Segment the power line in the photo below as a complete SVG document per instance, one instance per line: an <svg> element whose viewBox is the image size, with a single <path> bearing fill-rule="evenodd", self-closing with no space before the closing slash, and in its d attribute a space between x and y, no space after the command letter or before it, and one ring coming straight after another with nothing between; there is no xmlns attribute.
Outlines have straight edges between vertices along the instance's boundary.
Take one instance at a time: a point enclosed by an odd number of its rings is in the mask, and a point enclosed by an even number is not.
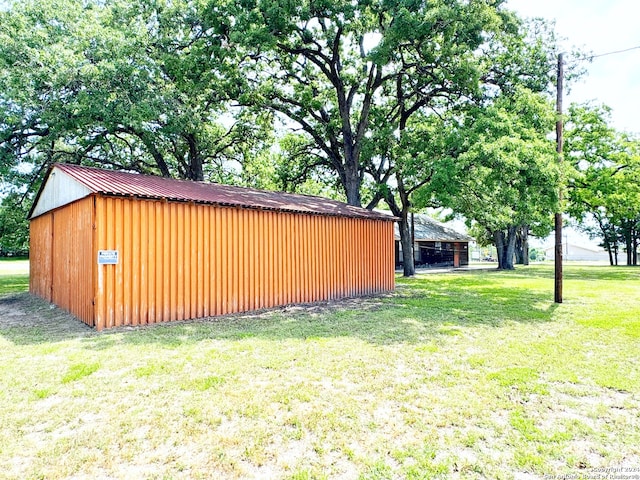
<svg viewBox="0 0 640 480"><path fill-rule="evenodd" d="M621 50L613 51L595 55L590 56L589 59L592 59L605 56L622 53L638 49L640 49L640 46L636 46L634 47L633 47Z"/></svg>

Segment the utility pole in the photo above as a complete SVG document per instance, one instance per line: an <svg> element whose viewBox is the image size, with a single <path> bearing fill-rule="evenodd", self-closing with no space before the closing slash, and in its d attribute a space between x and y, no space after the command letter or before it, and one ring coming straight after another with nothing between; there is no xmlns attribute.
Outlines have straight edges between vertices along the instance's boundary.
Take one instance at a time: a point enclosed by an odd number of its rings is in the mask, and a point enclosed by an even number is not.
<svg viewBox="0 0 640 480"><path fill-rule="evenodd" d="M555 278L554 303L563 303L563 267L562 228L563 224L562 215L563 185L561 184L559 188L558 197L559 205L555 217ZM562 106L563 96L563 53L558 54L557 73L557 113L556 130L557 152L557 160L560 165L563 160L563 123L562 114L563 110Z"/></svg>

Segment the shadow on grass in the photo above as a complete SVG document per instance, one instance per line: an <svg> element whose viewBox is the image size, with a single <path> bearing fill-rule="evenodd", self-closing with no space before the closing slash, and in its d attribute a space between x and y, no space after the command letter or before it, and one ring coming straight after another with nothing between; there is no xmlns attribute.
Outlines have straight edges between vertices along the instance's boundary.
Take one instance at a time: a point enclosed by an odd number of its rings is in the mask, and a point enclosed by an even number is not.
<svg viewBox="0 0 640 480"><path fill-rule="evenodd" d="M563 265L563 279L569 280L608 281L640 280L640 267L636 266L617 266L613 267L604 265L575 265L570 263ZM530 277L554 279L554 271L553 266L532 265L525 267L520 267L515 270L516 274L523 272Z"/></svg>
<svg viewBox="0 0 640 480"><path fill-rule="evenodd" d="M304 306L290 306L264 311L182 322L176 322L143 327L122 327L98 333L59 309L50 307L47 303L26 294L15 295L16 310L23 309L25 315L8 324L0 319L0 335L15 344L57 342L81 338L89 349L105 349L115 344L158 344L169 347L213 339L240 341L250 338L273 340L351 337L378 344L419 343L445 336L461 334L463 329L478 327L498 327L509 322L539 323L552 321L555 308L550 291L518 286L519 279L528 279L529 274L498 273L475 272L456 275L428 275L413 279L400 279L395 293L389 295L347 299Z"/></svg>

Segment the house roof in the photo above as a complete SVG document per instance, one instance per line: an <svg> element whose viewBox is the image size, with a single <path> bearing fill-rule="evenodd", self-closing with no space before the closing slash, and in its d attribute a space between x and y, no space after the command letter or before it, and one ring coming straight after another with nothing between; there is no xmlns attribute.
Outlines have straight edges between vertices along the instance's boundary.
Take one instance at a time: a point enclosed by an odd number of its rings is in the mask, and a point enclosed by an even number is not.
<svg viewBox="0 0 640 480"><path fill-rule="evenodd" d="M393 217L337 201L315 196L276 192L211 183L176 179L66 164L56 164L49 170L28 217L33 218L50 210L97 192L106 195L189 202L234 207L251 208L287 212L347 217L391 221L396 221ZM62 189L46 186L59 181L64 193L53 191ZM57 174L61 179L52 181Z"/></svg>
<svg viewBox="0 0 640 480"><path fill-rule="evenodd" d="M457 231L444 224L437 221L426 215L420 214L414 214L415 238L416 241L447 241L445 242L457 241L466 242L475 240L471 237ZM395 227L395 238L399 240L399 229L397 225ZM411 225L411 216L409 220Z"/></svg>

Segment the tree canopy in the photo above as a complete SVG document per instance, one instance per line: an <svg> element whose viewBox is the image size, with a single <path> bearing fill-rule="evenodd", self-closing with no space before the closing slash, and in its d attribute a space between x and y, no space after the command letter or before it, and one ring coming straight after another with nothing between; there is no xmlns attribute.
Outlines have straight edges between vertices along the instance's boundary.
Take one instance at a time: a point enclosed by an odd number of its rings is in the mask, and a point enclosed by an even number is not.
<svg viewBox="0 0 640 480"><path fill-rule="evenodd" d="M548 125L529 112L522 121L517 112L541 110L539 96L551 83L556 44L552 29L543 21L525 22L508 9L504 0L436 0L428 3L411 0L335 0L284 2L277 0L130 0L30 0L10 3L0 14L0 175L32 165L31 174L14 183L22 198L30 198L25 183L33 190L47 167L58 160L169 176L343 196L348 203L374 208L383 198L400 221L403 250L409 253L408 211L437 202L446 202L471 216L469 202L494 203L489 210L474 209L473 218L494 231L516 210L526 224L538 229L550 200L539 204L539 211L523 204L545 178L553 183L556 174L543 168L548 145L532 132ZM477 166L476 176L495 188L487 196L454 201L448 185L458 184L472 194L477 190L467 172ZM405 274L413 273L413 259L406 258Z"/></svg>
<svg viewBox="0 0 640 480"><path fill-rule="evenodd" d="M551 216L557 208L560 173L553 142L547 134L553 129L555 118L553 108L545 97L520 87L514 93L500 96L487 106L469 111L462 119L454 118L447 127L447 142L458 154L442 157L434 171L429 192L445 206L478 225L485 238L493 241L498 251L499 268L512 269L517 230L523 226L539 235L547 235L551 229Z"/></svg>
<svg viewBox="0 0 640 480"><path fill-rule="evenodd" d="M570 107L566 132L566 145L567 157L574 168L569 190L569 213L592 238L599 238L602 244L609 253L611 265L618 264L618 251L625 249L627 265L637 265L637 252L640 241L640 185L638 181L640 177L640 140L629 134L617 131L610 124L610 110L607 106L587 104L581 105L574 104Z"/></svg>
<svg viewBox="0 0 640 480"><path fill-rule="evenodd" d="M173 2L117 1L105 3L100 1L55 0L44 2L27 1L13 4L9 11L1 12L0 81L0 132L2 164L7 166L20 162L48 165L55 161L78 162L197 180L230 180L227 162L236 162L236 171L254 158L270 137L270 118L266 115L254 116L247 110L236 116L229 111L229 100L239 96L242 82L238 80L235 55L222 45L223 34L208 2L182 1Z"/></svg>
<svg viewBox="0 0 640 480"><path fill-rule="evenodd" d="M411 0L370 1L294 2L267 1L238 3L230 16L236 21L230 27L230 45L246 52L241 68L252 87L240 100L245 104L267 108L282 115L304 133L315 153L308 166L329 168L337 174L350 204L362 205L362 187L367 174L374 175L373 182L386 184L394 167L377 150L367 149L367 143L375 136L380 137L380 128L389 135L404 129L412 115L430 110L443 110L462 100L482 97L482 83L504 86L529 79L546 84L540 77L546 63L547 51L534 42L531 47L525 42L520 22L501 2L444 0L424 3ZM516 53L526 51L529 70L525 72L514 60ZM365 199L373 207L382 196ZM506 62L506 51L511 54L510 61Z"/></svg>

